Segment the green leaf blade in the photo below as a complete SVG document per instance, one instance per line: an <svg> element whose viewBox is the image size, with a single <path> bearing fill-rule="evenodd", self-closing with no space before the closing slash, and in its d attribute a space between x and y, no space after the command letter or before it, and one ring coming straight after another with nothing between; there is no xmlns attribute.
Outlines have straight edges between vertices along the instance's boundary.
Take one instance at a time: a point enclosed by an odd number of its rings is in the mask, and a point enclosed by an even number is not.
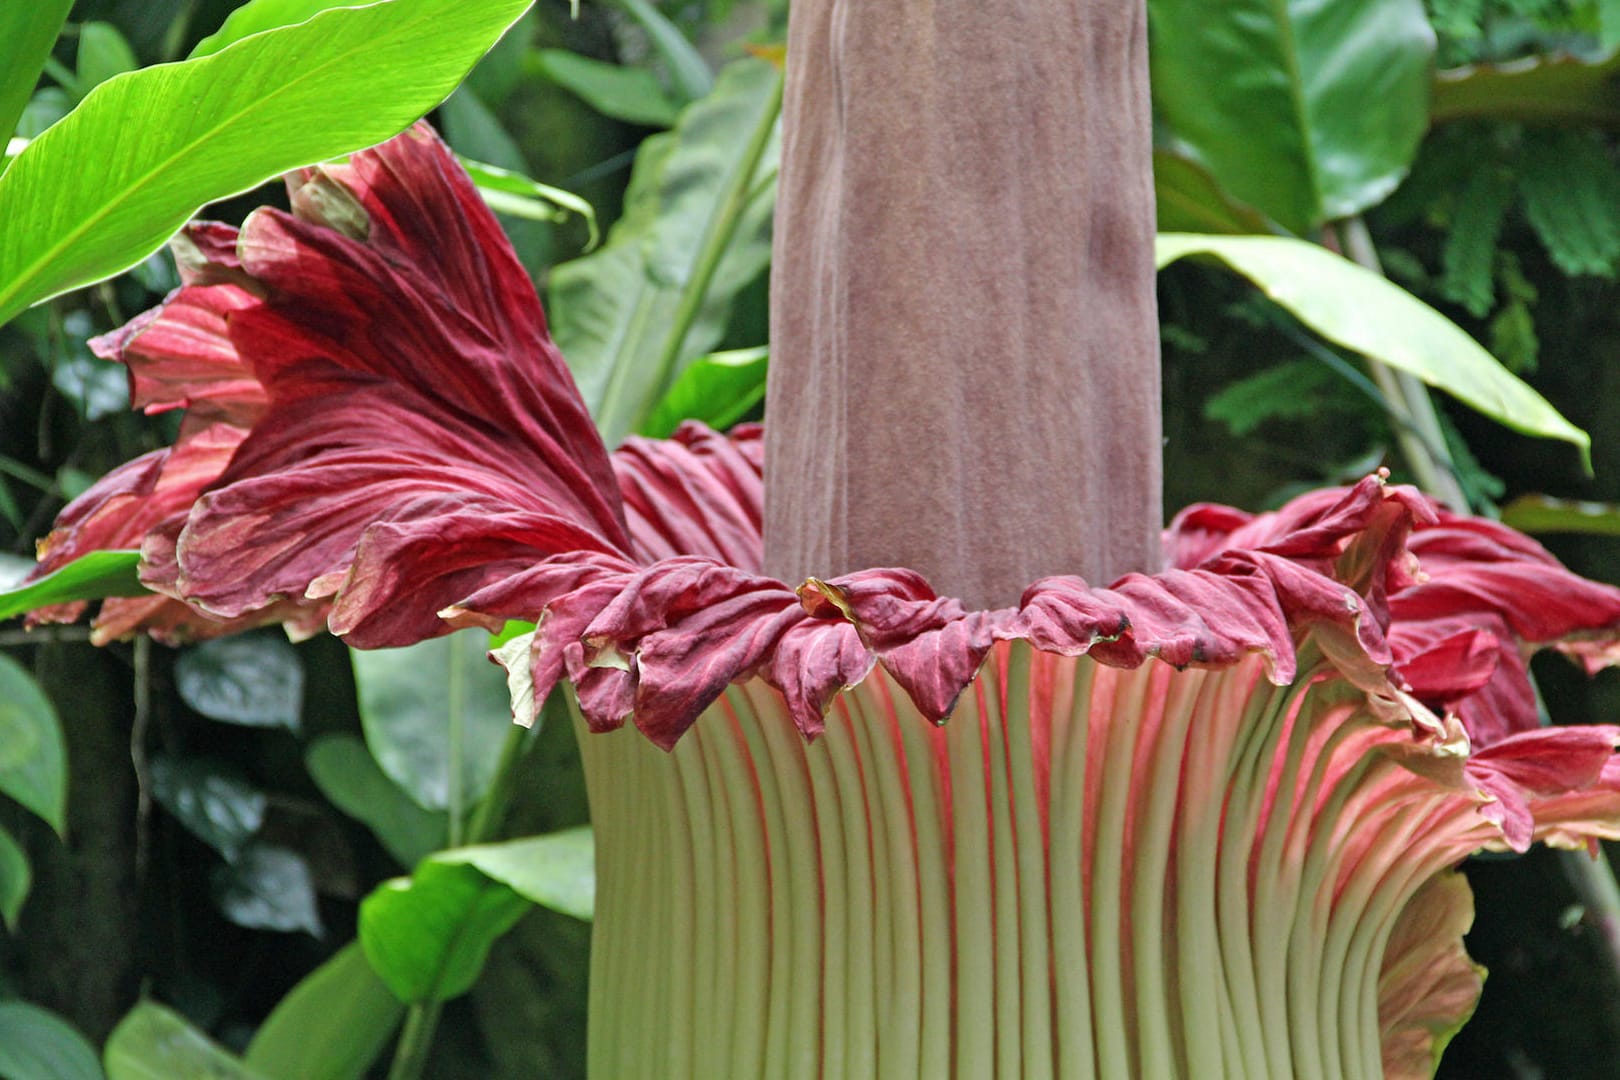
<svg viewBox="0 0 1620 1080"><path fill-rule="evenodd" d="M404 1007L372 970L358 943L350 943L301 981L283 998L256 1032L244 1056L246 1065L272 1080L361 1080L385 1049L404 1012Z"/></svg>
<svg viewBox="0 0 1620 1080"><path fill-rule="evenodd" d="M585 921L593 917L595 884L593 831L588 825L543 835L499 843L476 845L439 852L432 857L434 862L472 866L488 877L509 887L532 902Z"/></svg>
<svg viewBox="0 0 1620 1080"><path fill-rule="evenodd" d="M1232 196L1262 211L1293 232L1306 234L1324 221L1354 215L1386 198L1406 173L1426 128L1435 37L1420 0L1155 0L1149 7L1153 93L1157 113Z"/></svg>
<svg viewBox="0 0 1620 1080"><path fill-rule="evenodd" d="M231 11L218 30L199 41L189 54L189 58L196 59L212 55L249 36L282 27L299 24L330 8L355 5L353 0L251 0Z"/></svg>
<svg viewBox="0 0 1620 1080"><path fill-rule="evenodd" d="M0 65L0 145L9 140L33 92L40 73L72 6L72 0L34 0L27 3L19 2L0 5L0 40L6 43L6 63Z"/></svg>
<svg viewBox="0 0 1620 1080"><path fill-rule="evenodd" d="M385 882L361 903L359 933L361 945L373 970L400 1000L407 1003L445 1001L463 994L474 984L492 946L529 909L529 901L508 886L492 881L473 867L427 861L411 877Z"/></svg>
<svg viewBox="0 0 1620 1080"><path fill-rule="evenodd" d="M31 888L32 880L31 868L25 852L9 832L0 827L0 917L8 930L15 931L23 905ZM4 1075L4 1070L0 1068L0 1075Z"/></svg>
<svg viewBox="0 0 1620 1080"><path fill-rule="evenodd" d="M382 772L425 810L465 810L475 803L489 785L512 717L504 673L487 659L488 635L479 631L465 631L398 649L355 651L352 658L366 743Z"/></svg>
<svg viewBox="0 0 1620 1080"><path fill-rule="evenodd" d="M668 393L659 402L641 429L641 434L656 438L667 438L687 419L698 420L717 430L724 431L738 422L764 398L769 348L759 347L711 354L693 361L678 377Z"/></svg>
<svg viewBox="0 0 1620 1080"><path fill-rule="evenodd" d="M103 1074L94 1048L74 1027L53 1012L19 1000L0 1001L0 1076L22 1080L103 1080Z"/></svg>
<svg viewBox="0 0 1620 1080"><path fill-rule="evenodd" d="M125 270L159 247L203 204L244 191L292 168L355 150L388 138L440 102L528 5L528 0L389 0L364 7L330 9L301 24L260 33L212 56L135 71L98 86L75 111L31 143L0 177L0 324L33 303ZM98 161L95 171L77 167L85 159Z"/></svg>
<svg viewBox="0 0 1620 1080"><path fill-rule="evenodd" d="M42 607L82 600L98 599L115 596L139 596L149 592L138 580L139 551L100 551L91 553L32 583L0 593L0 622Z"/></svg>
<svg viewBox="0 0 1620 1080"><path fill-rule="evenodd" d="M1189 255L1209 255L1226 263L1324 338L1420 378L1506 426L1526 434L1565 441L1577 446L1589 468L1590 436L1564 418L1541 395L1507 370L1456 324L1388 280L1318 246L1285 237L1223 237L1192 234L1161 234L1156 242L1159 267Z"/></svg>
<svg viewBox="0 0 1620 1080"><path fill-rule="evenodd" d="M671 99L653 74L644 69L607 63L561 49L542 49L537 56L538 68L553 82L574 94L601 114L628 123L648 127L667 128L674 123L679 111L679 103Z"/></svg>
<svg viewBox="0 0 1620 1080"><path fill-rule="evenodd" d="M330 801L345 813L367 826L392 856L404 866L411 867L432 852L444 846L447 836L447 814L422 808L381 770L360 739L347 735L327 735L316 740L306 749L305 762L311 777Z"/></svg>
<svg viewBox="0 0 1620 1080"><path fill-rule="evenodd" d="M61 725L50 702L26 670L8 656L0 655L0 793L8 796L46 821L60 835L66 828L66 750Z"/></svg>
<svg viewBox="0 0 1620 1080"><path fill-rule="evenodd" d="M176 1012L147 1000L136 1006L122 1019L109 1037L103 1052L103 1062L108 1080L173 1080L183 1077L187 1080L267 1080L262 1075L250 1069L211 1040Z"/></svg>
<svg viewBox="0 0 1620 1080"><path fill-rule="evenodd" d="M304 675L301 659L285 637L273 629L207 641L182 653L175 665L176 689L188 706L213 720L250 727L279 727L295 732L300 728Z"/></svg>

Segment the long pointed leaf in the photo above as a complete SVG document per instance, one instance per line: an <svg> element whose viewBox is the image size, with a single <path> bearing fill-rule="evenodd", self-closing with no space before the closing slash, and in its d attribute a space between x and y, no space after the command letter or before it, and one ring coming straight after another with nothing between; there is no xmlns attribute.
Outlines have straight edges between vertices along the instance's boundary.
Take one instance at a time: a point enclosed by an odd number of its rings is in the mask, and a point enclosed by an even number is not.
<svg viewBox="0 0 1620 1080"><path fill-rule="evenodd" d="M442 100L527 7L530 0L389 0L369 6L328 10L303 23L257 34L208 57L131 72L99 85L73 113L28 145L0 178L0 324L30 304L117 273L153 252L203 204L252 188L283 171L379 142L397 132Z"/></svg>
<svg viewBox="0 0 1620 1080"><path fill-rule="evenodd" d="M1319 246L1285 237L1232 237L1166 233L1157 238L1158 266L1192 255L1212 255L1252 281L1272 299L1326 339L1422 379L1508 427L1532 435L1563 440L1578 446L1586 462L1591 444L1587 433L1570 423L1537 392L1506 369L1455 323L1387 279Z"/></svg>
<svg viewBox="0 0 1620 1080"><path fill-rule="evenodd" d="M138 551L102 551L89 554L30 584L0 593L0 621L46 606L80 600L98 599L113 596L138 596L148 592L135 576L140 557Z"/></svg>
<svg viewBox="0 0 1620 1080"><path fill-rule="evenodd" d="M271 1080L360 1080L383 1051L405 1009L371 969L358 944L351 942L296 985L277 1005L255 1034L245 1053L245 1064Z"/></svg>
<svg viewBox="0 0 1620 1080"><path fill-rule="evenodd" d="M30 0L0 4L0 142L6 141L16 129L18 121L34 89L40 73L72 5L72 0Z"/></svg>

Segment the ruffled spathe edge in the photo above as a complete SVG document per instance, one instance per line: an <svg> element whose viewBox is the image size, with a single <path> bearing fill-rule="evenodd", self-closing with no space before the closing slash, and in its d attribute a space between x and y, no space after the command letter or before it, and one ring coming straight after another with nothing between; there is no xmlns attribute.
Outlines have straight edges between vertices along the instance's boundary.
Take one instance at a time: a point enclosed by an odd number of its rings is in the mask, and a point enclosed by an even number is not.
<svg viewBox="0 0 1620 1080"><path fill-rule="evenodd" d="M1042 651L1131 668L1153 658L1180 668L1229 666L1250 653L1263 656L1273 683L1288 684L1296 674L1296 640L1309 631L1348 679L1377 699L1380 711L1409 718L1411 708L1386 675L1392 660L1375 599L1385 587L1388 557L1428 507L1409 489L1389 487L1375 476L1344 492L1313 527L1309 548L1294 544L1291 552L1348 568L1362 591L1272 551L1221 551L1196 568L1127 577L1103 590L1074 577L1053 577L1032 584L1015 608L970 612L907 569L877 569L789 586L696 555L667 559L644 568L573 558L549 560L441 612L452 623L491 626L540 611L529 649L534 700L565 676L578 684L581 706L593 728L609 730L631 718L657 745L670 747L729 684L757 675L781 692L801 733L814 738L832 698L881 663L930 721L944 720L996 641L1024 640Z"/></svg>

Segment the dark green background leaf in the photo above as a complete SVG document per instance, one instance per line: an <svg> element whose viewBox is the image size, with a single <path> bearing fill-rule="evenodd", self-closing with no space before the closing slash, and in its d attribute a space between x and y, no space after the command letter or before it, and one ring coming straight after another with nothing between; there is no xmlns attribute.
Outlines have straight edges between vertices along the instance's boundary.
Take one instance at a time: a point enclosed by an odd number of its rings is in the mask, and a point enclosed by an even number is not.
<svg viewBox="0 0 1620 1080"><path fill-rule="evenodd" d="M229 860L235 859L262 825L268 804L267 796L251 784L237 767L207 759L160 756L153 759L150 770L151 792L155 800L178 819L185 828Z"/></svg>
<svg viewBox="0 0 1620 1080"><path fill-rule="evenodd" d="M317 907L315 891L307 863L297 852L264 844L252 844L245 848L234 862L217 867L213 876L214 899L222 914L238 925L250 928L285 932L304 931L318 938L324 933Z"/></svg>
<svg viewBox="0 0 1620 1080"><path fill-rule="evenodd" d="M1426 128L1435 37L1420 0L1155 0L1149 5L1153 95L1157 114L1230 193L1302 236L1326 220L1354 215L1383 200L1404 177Z"/></svg>
<svg viewBox="0 0 1620 1080"><path fill-rule="evenodd" d="M316 740L306 751L305 761L311 777L338 809L368 826L387 850L405 867L412 867L425 856L445 845L447 833L447 814L422 808L382 772L360 739L347 735L330 735Z"/></svg>
<svg viewBox="0 0 1620 1080"><path fill-rule="evenodd" d="M1277 232L1277 228L1256 210L1235 200L1220 188L1214 177L1201 165L1182 154L1161 148L1154 151L1153 162L1158 226L1161 231L1244 234Z"/></svg>
<svg viewBox="0 0 1620 1080"><path fill-rule="evenodd" d="M0 791L48 822L60 834L65 827L66 781L66 753L60 724L51 704L26 670L9 657L0 653Z"/></svg>
<svg viewBox="0 0 1620 1080"><path fill-rule="evenodd" d="M350 943L295 986L258 1029L244 1056L246 1064L271 1080L360 1080L387 1045L405 1009L371 969L358 943Z"/></svg>
<svg viewBox="0 0 1620 1080"><path fill-rule="evenodd" d="M23 1001L0 1001L0 1076L12 1080L102 1080L103 1073L94 1048L75 1028L54 1013Z"/></svg>
<svg viewBox="0 0 1620 1080"><path fill-rule="evenodd" d="M299 656L279 631L269 630L213 640L182 652L175 665L176 687L188 706L211 719L247 726L282 727L296 732L300 726L304 673Z"/></svg>
<svg viewBox="0 0 1620 1080"><path fill-rule="evenodd" d="M676 92L686 102L695 101L707 95L715 87L715 78L706 61L675 25L647 0L616 0L645 31L652 46L668 70Z"/></svg>
<svg viewBox="0 0 1620 1080"><path fill-rule="evenodd" d="M1432 116L1434 124L1476 118L1542 123L1592 124L1613 127L1620 123L1620 53L1596 63L1570 56L1545 56L1502 65L1484 65L1441 72L1434 82Z"/></svg>
<svg viewBox="0 0 1620 1080"><path fill-rule="evenodd" d="M109 1080L267 1080L259 1074L247 1068L175 1012L154 1002L146 1001L138 1005L127 1014L110 1036L104 1050L103 1062Z"/></svg>
<svg viewBox="0 0 1620 1080"><path fill-rule="evenodd" d="M1534 534L1563 533L1605 536L1620 536L1620 505L1607 503L1559 499L1540 495L1524 495L1502 508L1502 523L1521 531Z"/></svg>
<svg viewBox="0 0 1620 1080"><path fill-rule="evenodd" d="M549 306L553 333L610 447L637 429L689 360L712 350L723 336L732 298L762 272L769 262L777 151L773 141L746 181L754 195L735 217L725 217L725 192L736 182L751 136L775 119L774 97L781 75L765 61L747 60L726 67L713 93L684 112L675 130L645 140L639 152L622 216L599 251L557 267L552 273ZM687 290L699 287L693 275L706 237L716 230L730 238L726 253L705 293L699 313L679 349L674 370L656 371L667 349L675 314Z"/></svg>
<svg viewBox="0 0 1620 1080"><path fill-rule="evenodd" d="M464 631L405 648L354 652L353 661L366 742L382 771L425 810L449 809L454 785L459 788L459 810L474 804L487 788L512 718L503 671L487 660L488 635L477 631ZM459 758L461 769L453 784L452 766Z"/></svg>
<svg viewBox="0 0 1620 1080"><path fill-rule="evenodd" d="M18 119L34 90L38 77L72 5L72 0L13 0L0 5L0 144L4 144L17 128Z"/></svg>
<svg viewBox="0 0 1620 1080"><path fill-rule="evenodd" d="M76 65L78 80L77 92L82 97L96 86L117 75L137 69L138 61L132 49L120 31L111 24L103 22L89 22L80 25Z"/></svg>
<svg viewBox="0 0 1620 1080"><path fill-rule="evenodd" d="M6 829L0 828L0 916L9 930L14 930L32 883L31 869L26 854Z"/></svg>
<svg viewBox="0 0 1620 1080"><path fill-rule="evenodd" d="M564 50L546 49L537 53L538 68L550 79L579 97L603 115L629 123L651 127L670 127L675 121L681 104L669 96L652 73L644 69L607 63Z"/></svg>

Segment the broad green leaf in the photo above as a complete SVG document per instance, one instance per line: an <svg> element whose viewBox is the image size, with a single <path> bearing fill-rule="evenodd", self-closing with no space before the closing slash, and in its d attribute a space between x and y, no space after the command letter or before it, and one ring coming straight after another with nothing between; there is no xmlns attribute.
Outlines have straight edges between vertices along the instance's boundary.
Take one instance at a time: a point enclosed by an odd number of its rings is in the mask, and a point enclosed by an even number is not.
<svg viewBox="0 0 1620 1080"><path fill-rule="evenodd" d="M509 887L533 903L587 921L592 918L595 887L593 832L588 825L554 833L499 843L468 846L440 852L432 856L433 862L472 866L488 877Z"/></svg>
<svg viewBox="0 0 1620 1080"><path fill-rule="evenodd" d="M1306 234L1325 221L1355 215L1386 198L1407 171L1427 126L1430 73L1436 38L1419 0L1154 0L1149 5L1152 86L1156 113L1232 196L1262 211L1296 234Z"/></svg>
<svg viewBox="0 0 1620 1080"><path fill-rule="evenodd" d="M66 791L66 753L61 727L53 707L28 672L11 658L0 653L0 791L48 822L60 835L65 827Z"/></svg>
<svg viewBox="0 0 1620 1080"><path fill-rule="evenodd" d="M348 815L366 825L395 859L408 868L445 844L448 823L444 812L425 810L383 773L360 739L347 735L330 735L318 739L306 749L305 762L312 779L331 802Z"/></svg>
<svg viewBox="0 0 1620 1080"><path fill-rule="evenodd" d="M8 619L41 607L74 601L119 596L141 596L148 591L139 582L136 572L139 561L139 551L101 551L91 553L32 583L0 593L0 620Z"/></svg>
<svg viewBox="0 0 1620 1080"><path fill-rule="evenodd" d="M475 803L488 787L512 716L502 671L487 660L488 635L478 631L465 631L398 649L355 651L353 661L363 727L368 747L384 773L422 807L429 810L464 809Z"/></svg>
<svg viewBox="0 0 1620 1080"><path fill-rule="evenodd" d="M680 103L670 98L657 78L647 69L619 65L589 58L567 50L543 49L537 55L539 69L552 81L573 93L603 115L629 123L650 127L666 128L673 125L680 109Z"/></svg>
<svg viewBox="0 0 1620 1080"><path fill-rule="evenodd" d="M235 860L263 824L268 804L267 795L248 781L239 768L222 762L201 758L180 758L164 755L153 759L150 770L151 796L189 831L229 860Z"/></svg>
<svg viewBox="0 0 1620 1080"><path fill-rule="evenodd" d="M683 420L696 419L721 432L734 425L762 400L765 394L768 348L760 347L711 354L693 361L682 373L642 426L641 434L663 439L672 434Z"/></svg>
<svg viewBox="0 0 1620 1080"><path fill-rule="evenodd" d="M72 4L72 0L29 0L0 4L0 42L4 42L0 65L0 143L6 142L17 128L18 121L35 88L40 72L55 43Z"/></svg>
<svg viewBox="0 0 1620 1080"><path fill-rule="evenodd" d="M117 75L137 69L138 60L129 44L117 27L107 22L89 22L80 25L76 63L77 93L81 98L96 86Z"/></svg>
<svg viewBox="0 0 1620 1080"><path fill-rule="evenodd" d="M53 1012L20 1000L0 1000L0 1076L12 1080L103 1080L103 1074L95 1049L73 1026Z"/></svg>
<svg viewBox="0 0 1620 1080"><path fill-rule="evenodd" d="M619 5L642 27L655 51L666 66L675 89L684 102L695 101L707 95L715 86L715 77L703 57L672 22L646 0L618 0Z"/></svg>
<svg viewBox="0 0 1620 1080"><path fill-rule="evenodd" d="M296 732L300 726L304 676L301 658L278 630L265 630L242 635L211 640L182 652L175 664L175 686L182 699L194 710L216 721L255 727L281 727Z"/></svg>
<svg viewBox="0 0 1620 1080"><path fill-rule="evenodd" d="M1604 536L1620 536L1620 504L1559 499L1543 495L1524 495L1501 508L1501 522L1517 530L1532 534L1565 533Z"/></svg>
<svg viewBox="0 0 1620 1080"><path fill-rule="evenodd" d="M262 1074L250 1069L211 1040L176 1012L154 1002L143 1001L126 1014L109 1037L103 1052L103 1062L108 1080L267 1080Z"/></svg>
<svg viewBox="0 0 1620 1080"><path fill-rule="evenodd" d="M1219 259L1257 285L1266 295L1326 339L1420 378L1506 426L1530 435L1564 440L1577 446L1589 468L1590 437L1560 414L1534 390L1507 370L1456 324L1387 279L1319 246L1285 237L1224 237L1187 234L1161 234L1156 242L1159 267L1189 255L1207 255Z"/></svg>
<svg viewBox="0 0 1620 1080"><path fill-rule="evenodd" d="M441 101L528 5L529 0L389 0L369 6L328 10L303 23L258 34L212 56L135 71L98 86L74 112L29 144L0 178L0 324L33 303L111 275L134 265L169 238L201 205L254 187L283 171L377 143L397 132Z"/></svg>
<svg viewBox="0 0 1620 1080"><path fill-rule="evenodd" d="M31 869L26 854L9 832L0 827L0 915L8 930L15 930L32 882Z"/></svg>
<svg viewBox="0 0 1620 1080"><path fill-rule="evenodd" d="M1435 124L1466 119L1491 119L1540 124L1620 126L1620 52L1598 62L1588 62L1569 55L1557 55L1498 65L1479 65L1440 72L1434 81L1431 118Z"/></svg>
<svg viewBox="0 0 1620 1080"><path fill-rule="evenodd" d="M1620 0L1599 0L1599 38L1601 48L1607 52L1613 52L1620 44Z"/></svg>
<svg viewBox="0 0 1620 1080"><path fill-rule="evenodd" d="M297 984L277 1005L256 1032L244 1056L245 1063L270 1080L361 1080L387 1045L405 1009L372 970L358 943L350 943Z"/></svg>
<svg viewBox="0 0 1620 1080"><path fill-rule="evenodd" d="M211 55L248 36L270 30L305 22L317 14L335 7L356 6L354 0L252 0L232 10L218 30L198 42L189 55L189 59L197 59Z"/></svg>
<svg viewBox="0 0 1620 1080"><path fill-rule="evenodd" d="M474 984L492 945L529 909L530 902L507 885L492 881L472 866L425 862L409 877L384 882L360 904L359 940L372 969L401 1001L412 1003L449 1000L465 992Z"/></svg>
<svg viewBox="0 0 1620 1080"><path fill-rule="evenodd" d="M219 911L233 923L247 928L286 932L304 931L319 939L324 933L313 883L307 863L301 855L289 849L256 843L246 847L233 862L217 866L212 876L212 894Z"/></svg>
<svg viewBox="0 0 1620 1080"><path fill-rule="evenodd" d="M774 133L781 92L780 74L765 61L745 60L726 67L713 93L685 110L674 130L648 139L641 146L625 201L625 212L600 250L557 267L551 276L549 305L553 335L572 368L606 442L613 446L638 428L687 363L714 348L724 334L732 299L768 265L778 149ZM682 315L692 316L683 334Z"/></svg>
<svg viewBox="0 0 1620 1080"><path fill-rule="evenodd" d="M1158 226L1162 231L1234 234L1266 234L1280 231L1263 214L1235 200L1220 188L1214 177L1201 165L1180 153L1161 148L1154 151L1153 162Z"/></svg>

